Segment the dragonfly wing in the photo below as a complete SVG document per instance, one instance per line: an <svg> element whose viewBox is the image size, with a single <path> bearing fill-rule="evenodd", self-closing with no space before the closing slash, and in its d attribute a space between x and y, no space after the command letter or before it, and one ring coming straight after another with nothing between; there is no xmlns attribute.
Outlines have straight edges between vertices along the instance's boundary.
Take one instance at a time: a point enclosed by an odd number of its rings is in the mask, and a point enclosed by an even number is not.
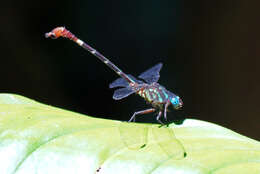
<svg viewBox="0 0 260 174"><path fill-rule="evenodd" d="M119 78L117 79L110 84L109 87L110 88L122 87L126 87L130 85L129 84L126 80L122 78ZM133 80L138 83L144 83L142 81L138 80L133 76L131 74L127 74L127 76L128 76Z"/></svg>
<svg viewBox="0 0 260 174"><path fill-rule="evenodd" d="M126 88L122 88L115 90L113 97L114 100L119 100L128 96L136 92L129 87Z"/></svg>
<svg viewBox="0 0 260 174"><path fill-rule="evenodd" d="M170 158L175 159L181 159L185 157L186 156L186 152L184 147L180 141L176 138L172 128L167 127L163 126L153 126L152 131L154 137L157 143L160 147Z"/></svg>
<svg viewBox="0 0 260 174"><path fill-rule="evenodd" d="M159 80L160 76L160 74L159 73L162 67L162 63L158 63L158 64L149 69L138 76L139 78L144 79L147 83L151 83L156 82Z"/></svg>
<svg viewBox="0 0 260 174"><path fill-rule="evenodd" d="M157 143L160 149L171 159L177 160L182 159L187 155L183 145L182 144L175 136L173 132L172 128L164 127L158 127L158 125L150 127L151 126L131 123L131 124L123 122L121 122L118 127L119 129L120 136L122 141L127 148L131 150L137 150L145 147L149 143L148 140L148 132L151 127L152 131L152 134L155 139L156 145Z"/></svg>
<svg viewBox="0 0 260 174"><path fill-rule="evenodd" d="M137 150L146 146L147 144L148 130L148 126L146 125L142 125L133 123L121 122L118 127L119 129L120 136L123 143L128 149L133 150Z"/></svg>

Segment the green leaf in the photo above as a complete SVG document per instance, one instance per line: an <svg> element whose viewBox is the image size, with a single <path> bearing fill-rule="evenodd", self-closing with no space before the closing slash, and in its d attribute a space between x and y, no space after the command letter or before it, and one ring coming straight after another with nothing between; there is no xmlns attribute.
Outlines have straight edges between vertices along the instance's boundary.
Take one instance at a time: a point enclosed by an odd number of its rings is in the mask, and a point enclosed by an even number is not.
<svg viewBox="0 0 260 174"><path fill-rule="evenodd" d="M162 145L169 144L176 140L169 141L160 136L166 129L153 129L154 125L148 124L126 123L118 121L101 119L91 117L65 110L42 104L21 96L10 94L0 94L0 174L28 174L35 173L40 174L77 173L81 174L92 173L125 173L144 174L148 173L159 174L165 173L170 174L174 173L189 174L246 174L244 173L256 174L260 174L260 143L254 140L238 134L230 130L214 124L202 121L190 119L186 119L182 125L178 125L171 124L170 127L174 132L177 139L183 146L187 154L185 158L177 159L167 154ZM142 148L134 149L127 147L124 138L128 136L134 136L139 133L146 132L143 128L140 132L136 131L140 127L147 127L147 139L144 136L142 140L148 144ZM120 133L119 127L124 125L130 130ZM173 148L172 152L178 152L178 148Z"/></svg>

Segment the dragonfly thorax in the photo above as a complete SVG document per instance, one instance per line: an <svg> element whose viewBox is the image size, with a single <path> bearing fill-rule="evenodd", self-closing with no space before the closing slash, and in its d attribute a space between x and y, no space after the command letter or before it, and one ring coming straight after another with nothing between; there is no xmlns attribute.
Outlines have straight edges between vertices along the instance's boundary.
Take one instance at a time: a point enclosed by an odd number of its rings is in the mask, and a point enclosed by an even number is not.
<svg viewBox="0 0 260 174"><path fill-rule="evenodd" d="M166 92L164 88L157 83L153 83L151 84L140 84L141 87L140 90L137 91L137 95L138 94L142 97L148 102L154 105L156 105L165 104L168 100L169 95Z"/></svg>
<svg viewBox="0 0 260 174"><path fill-rule="evenodd" d="M137 91L137 95L138 94L142 97L148 102L152 104L153 106L158 107L162 109L164 104L165 104L168 102L173 105L173 108L177 110L181 108L183 104L183 103L180 97L170 92L164 88L164 87L157 83L154 83L150 84L139 84L139 90Z"/></svg>

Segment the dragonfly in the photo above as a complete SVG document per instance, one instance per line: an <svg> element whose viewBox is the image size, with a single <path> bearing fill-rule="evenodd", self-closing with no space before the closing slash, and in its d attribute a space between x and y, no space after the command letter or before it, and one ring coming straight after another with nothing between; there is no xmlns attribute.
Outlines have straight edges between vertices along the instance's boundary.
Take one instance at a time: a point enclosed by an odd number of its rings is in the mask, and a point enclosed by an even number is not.
<svg viewBox="0 0 260 174"><path fill-rule="evenodd" d="M51 31L45 34L45 37L55 39L61 37L69 39L76 43L81 47L88 51L92 54L99 59L111 69L117 73L121 77L113 81L109 86L109 88L119 88L114 91L113 98L115 100L120 100L130 95L135 93L144 98L147 102L151 104L151 108L135 112L130 118L129 122L135 122L136 116L150 113L157 112L156 120L162 125L165 124L161 121L162 113L166 121L167 119L168 106L172 105L175 110L179 110L183 106L183 102L180 97L173 93L169 91L163 86L158 83L160 76L160 71L162 67L162 63L159 63L140 74L137 79L130 74L126 74L113 63L99 52L77 37L72 33L64 27L57 27ZM143 129L142 133L140 134L141 140L144 144L146 137L141 135L147 134L147 130ZM161 133L166 132L171 129L170 128L168 129L162 129ZM183 151L183 147L181 144L180 147L182 153ZM125 130L120 133L124 134ZM174 133L172 132L169 134L174 135ZM165 133L166 136L170 133ZM130 142L126 140L125 142Z"/></svg>
<svg viewBox="0 0 260 174"><path fill-rule="evenodd" d="M91 53L99 59L120 76L121 77L117 79L109 85L110 88L114 88L121 87L121 88L115 90L113 96L113 100L119 100L129 96L130 95L135 93L139 95L152 105L152 108L140 111L135 112L130 119L129 122L134 121L137 115L147 114L158 111L158 115L156 117L157 121L161 124L163 124L160 119L163 113L166 121L167 119L167 109L171 104L175 110L179 109L183 106L183 102L180 97L169 91L164 87L158 83L157 83L160 77L159 73L162 67L162 63L159 63L151 68L140 74L137 78L143 79L143 81L137 79L133 76L131 74L127 74L122 71L118 67L96 50L83 41L77 38L77 37L64 27L58 27L49 32L45 34L46 39L49 37L55 39L61 37L67 38L73 41Z"/></svg>

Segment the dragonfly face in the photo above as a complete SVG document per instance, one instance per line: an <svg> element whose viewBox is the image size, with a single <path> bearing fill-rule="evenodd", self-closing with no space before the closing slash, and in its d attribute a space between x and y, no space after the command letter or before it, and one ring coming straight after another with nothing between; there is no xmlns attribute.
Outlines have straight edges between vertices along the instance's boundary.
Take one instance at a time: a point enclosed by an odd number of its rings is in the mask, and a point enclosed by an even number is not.
<svg viewBox="0 0 260 174"><path fill-rule="evenodd" d="M174 109L178 110L179 109L183 106L183 103L180 97L179 96L175 96L170 98L170 102L171 102L174 108Z"/></svg>

